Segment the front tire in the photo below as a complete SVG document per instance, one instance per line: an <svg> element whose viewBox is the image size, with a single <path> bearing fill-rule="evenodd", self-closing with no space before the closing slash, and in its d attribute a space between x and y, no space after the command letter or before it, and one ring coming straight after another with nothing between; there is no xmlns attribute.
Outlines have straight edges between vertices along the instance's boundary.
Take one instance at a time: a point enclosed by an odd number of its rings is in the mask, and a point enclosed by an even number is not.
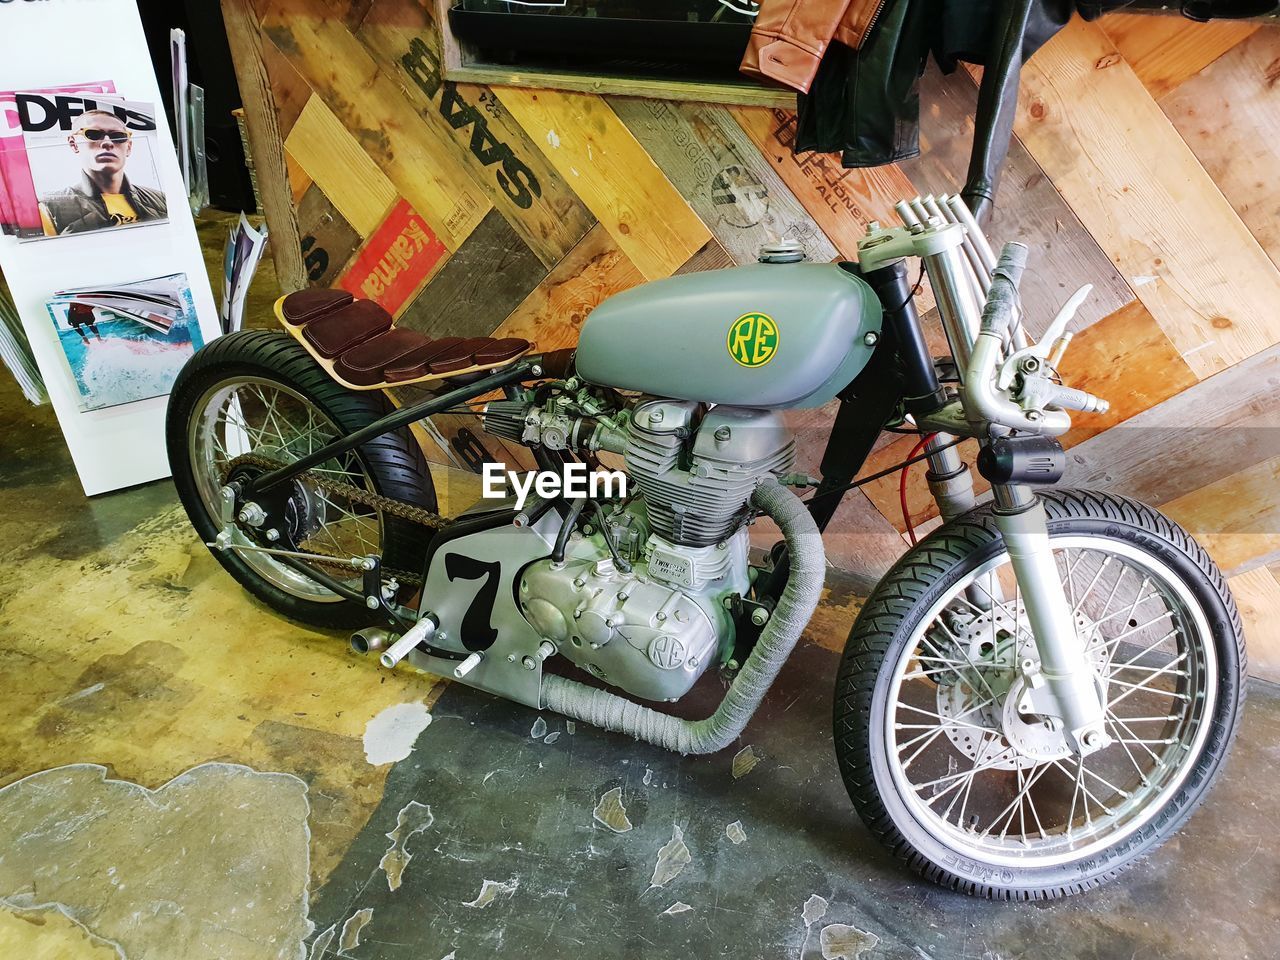
<svg viewBox="0 0 1280 960"><path fill-rule="evenodd" d="M1047 899L1090 889L1118 874L1175 832L1205 797L1221 770L1240 719L1244 697L1244 640L1238 612L1220 571L1185 531L1150 507L1118 496L1055 489L1041 493L1057 564L1109 711L1106 728L1114 743L1082 761L1069 754L1051 719L1023 713L1018 706L1025 679L1038 660L991 508L981 507L939 529L899 561L867 600L851 632L837 677L834 717L836 751L843 779L859 814L875 835L914 870L949 888L997 899Z"/></svg>

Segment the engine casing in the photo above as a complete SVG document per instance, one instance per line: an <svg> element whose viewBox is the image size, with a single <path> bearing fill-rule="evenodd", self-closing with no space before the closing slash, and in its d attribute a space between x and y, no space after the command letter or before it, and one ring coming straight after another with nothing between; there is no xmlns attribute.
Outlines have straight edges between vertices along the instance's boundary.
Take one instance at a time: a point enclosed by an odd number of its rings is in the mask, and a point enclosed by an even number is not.
<svg viewBox="0 0 1280 960"><path fill-rule="evenodd" d="M751 588L748 570L750 500L762 479L784 473L795 463L794 442L779 413L768 410L663 399L646 400L629 409L591 409L592 398L570 386L540 405L525 397L490 403L485 416L502 435L551 449L602 450L623 456L631 483L641 496L603 519L610 540L598 529L573 534L564 562L537 559L522 570L515 593L523 618L563 656L605 682L648 700L676 700L685 694L713 661L730 657L736 629L724 601L732 595L746 596ZM623 558L622 566L613 558L610 541Z"/></svg>
<svg viewBox="0 0 1280 960"><path fill-rule="evenodd" d="M710 665L732 650L735 627L723 604L726 596L748 592L748 535L744 526L726 540L703 548L675 544L654 533L647 538L642 556L627 574L617 568L600 532L576 540L561 566L548 559L529 564L521 575L516 596L522 613L539 634L556 644L558 652L595 677L647 700L674 700L684 695ZM627 510L643 514L644 506L634 505Z"/></svg>

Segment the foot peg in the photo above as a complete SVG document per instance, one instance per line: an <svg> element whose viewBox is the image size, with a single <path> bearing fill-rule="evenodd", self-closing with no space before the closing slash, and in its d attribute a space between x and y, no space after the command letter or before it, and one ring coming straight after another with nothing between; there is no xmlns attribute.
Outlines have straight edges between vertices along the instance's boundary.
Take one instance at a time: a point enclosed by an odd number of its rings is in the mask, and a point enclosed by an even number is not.
<svg viewBox="0 0 1280 960"><path fill-rule="evenodd" d="M412 651L421 644L430 640L434 635L438 627L438 622L433 615L428 614L416 622L409 630L381 654L380 662L386 669L392 669Z"/></svg>

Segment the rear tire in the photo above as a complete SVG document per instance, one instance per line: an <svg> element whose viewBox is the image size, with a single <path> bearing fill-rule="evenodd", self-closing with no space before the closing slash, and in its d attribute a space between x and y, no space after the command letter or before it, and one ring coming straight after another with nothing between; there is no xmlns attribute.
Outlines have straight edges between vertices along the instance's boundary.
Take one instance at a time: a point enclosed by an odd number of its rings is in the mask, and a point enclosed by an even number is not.
<svg viewBox="0 0 1280 960"><path fill-rule="evenodd" d="M1062 572L1078 569L1071 597L1113 719L1121 713L1120 698L1139 695L1124 709L1153 716L1122 716L1128 726L1108 724L1117 740L1083 765L1057 754L1057 761L1015 749L1030 742L1050 756L1042 719L1002 705L1026 687L1005 686L1034 646L1018 616L1022 604L997 575L1004 550L990 507L979 508L939 529L901 559L872 593L853 627L838 672L834 714L835 747L842 777L862 821L908 866L945 887L994 899L1050 899L1090 889L1119 874L1172 835L1204 799L1221 771L1242 715L1246 658L1240 617L1223 576L1208 555L1185 531L1150 507L1126 498L1082 491L1053 490L1040 493ZM1117 624L1093 586L1100 581L1113 592L1133 588L1153 610L1168 597L1176 610L1143 623L1149 609L1135 602ZM1162 642L1173 650L1168 667L1146 666L1156 654L1128 658L1129 651L1173 626ZM967 599L985 575L1000 596L985 618ZM1121 581L1123 563L1131 563L1139 575ZM1097 791L1097 806L1079 789L1082 782ZM1030 796L1049 795L1038 811ZM1062 820L1055 830L1049 822L1046 811ZM999 805L1012 792L1017 807ZM1108 793L1112 779L1126 793ZM1156 763L1148 772L1144 749Z"/></svg>
<svg viewBox="0 0 1280 960"><path fill-rule="evenodd" d="M313 442L345 436L389 414L392 407L380 391L358 392L346 389L329 377L301 346L284 333L242 330L219 338L197 352L180 372L170 397L166 426L167 448L175 485L183 506L202 541L213 542L222 527L210 501L210 485L220 485L194 450L201 419L210 416L209 406L251 385L261 394L284 397L299 410L311 409L320 431ZM377 623L379 616L361 604L339 597L277 563L259 559L256 565L229 551L211 551L230 574L253 595L286 617L323 628L353 629ZM418 444L406 428L370 440L355 451L356 473L372 491L433 511L438 507L430 473ZM400 517L376 515L380 542L376 546L386 568L421 573L430 534L421 527ZM299 453L277 444L268 451L270 458L290 463Z"/></svg>

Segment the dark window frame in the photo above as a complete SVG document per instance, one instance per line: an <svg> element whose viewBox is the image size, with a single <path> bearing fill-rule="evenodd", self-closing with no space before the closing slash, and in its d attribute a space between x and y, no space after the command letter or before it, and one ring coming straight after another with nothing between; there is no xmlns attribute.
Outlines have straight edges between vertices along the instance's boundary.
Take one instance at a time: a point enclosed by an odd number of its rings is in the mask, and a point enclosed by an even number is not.
<svg viewBox="0 0 1280 960"><path fill-rule="evenodd" d="M449 12L458 0L433 0L435 17L441 33L444 78L451 81L542 89L737 105L795 108L795 94L790 91L753 82L745 77L736 82L674 79L656 76L614 75L584 70L510 65L486 60L480 51L453 33Z"/></svg>

